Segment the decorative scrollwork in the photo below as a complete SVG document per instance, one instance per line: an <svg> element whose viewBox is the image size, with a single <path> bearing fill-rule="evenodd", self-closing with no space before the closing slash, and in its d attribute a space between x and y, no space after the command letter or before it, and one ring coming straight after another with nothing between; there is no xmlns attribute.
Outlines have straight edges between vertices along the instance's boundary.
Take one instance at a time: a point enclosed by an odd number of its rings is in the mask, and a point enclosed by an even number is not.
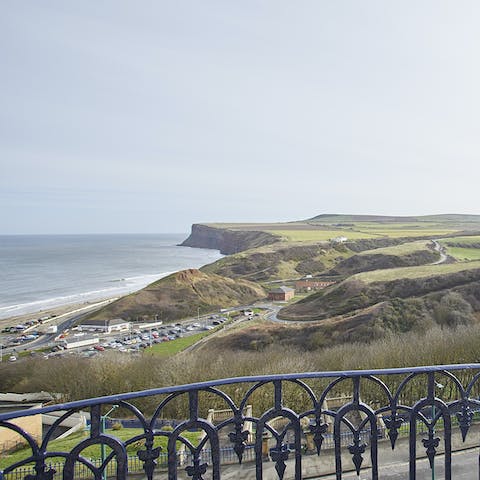
<svg viewBox="0 0 480 480"><path fill-rule="evenodd" d="M26 475L24 480L53 480L56 470L51 468L47 468L44 464L40 467L36 467L36 474L33 475L31 474Z"/></svg>
<svg viewBox="0 0 480 480"><path fill-rule="evenodd" d="M427 438L421 439L423 444L426 449L426 453L429 460L430 466L432 468L434 463L434 459L436 454L436 449L437 449L439 445L440 439L439 437L434 437L434 435L433 431L429 431L429 437Z"/></svg>
<svg viewBox="0 0 480 480"><path fill-rule="evenodd" d="M193 465L189 466L186 467L185 470L188 476L192 477L192 480L203 480L202 474L203 475L205 474L207 470L208 464L206 463L201 464L198 456L196 456L193 461Z"/></svg>
<svg viewBox="0 0 480 480"><path fill-rule="evenodd" d="M388 436L390 440L392 449L393 451L397 439L399 434L399 430L405 420L394 412L393 414L385 418L384 419L385 426L388 432Z"/></svg>
<svg viewBox="0 0 480 480"><path fill-rule="evenodd" d="M354 464L356 469L357 475L359 475L361 466L363 462L363 456L362 456L365 452L366 448L366 444L362 442L362 443L358 432L354 432L354 436L353 443L348 446L349 451L352 456L352 460Z"/></svg>
<svg viewBox="0 0 480 480"><path fill-rule="evenodd" d="M153 448L151 443L147 441L145 450L138 450L137 453L138 458L145 463L143 467L148 478L152 478L154 469L157 465L157 460L159 456L162 449L161 447Z"/></svg>
<svg viewBox="0 0 480 480"><path fill-rule="evenodd" d="M313 440L317 451L317 455L320 455L322 444L325 437L324 436L328 429L328 424L322 422L320 417L317 417L315 422L310 424L309 427L310 432L313 434Z"/></svg>
<svg viewBox="0 0 480 480"><path fill-rule="evenodd" d="M468 432L473 420L474 413L468 405L462 404L462 410L456 413L457 418L461 432L463 441L465 441Z"/></svg>
<svg viewBox="0 0 480 480"><path fill-rule="evenodd" d="M275 462L275 468L280 480L284 479L283 478L286 467L285 463L288 459L290 450L287 445L282 443L276 447L270 449L270 455L271 459Z"/></svg>
<svg viewBox="0 0 480 480"><path fill-rule="evenodd" d="M235 423L235 431L229 432L229 439L232 444L233 442L233 448L239 460L240 465L242 463L243 455L249 435L249 433L247 430L243 431L243 423Z"/></svg>

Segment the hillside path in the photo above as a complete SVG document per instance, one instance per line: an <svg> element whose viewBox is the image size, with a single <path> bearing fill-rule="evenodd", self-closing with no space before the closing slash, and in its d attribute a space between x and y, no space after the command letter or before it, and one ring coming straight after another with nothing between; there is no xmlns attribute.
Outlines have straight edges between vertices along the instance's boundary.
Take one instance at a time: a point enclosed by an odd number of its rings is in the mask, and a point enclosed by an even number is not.
<svg viewBox="0 0 480 480"><path fill-rule="evenodd" d="M439 264L444 263L447 259L448 258L445 252L445 248L441 246L439 242L435 240L432 240L433 244L434 244L434 248L440 255L440 259L432 263L432 265L436 265Z"/></svg>

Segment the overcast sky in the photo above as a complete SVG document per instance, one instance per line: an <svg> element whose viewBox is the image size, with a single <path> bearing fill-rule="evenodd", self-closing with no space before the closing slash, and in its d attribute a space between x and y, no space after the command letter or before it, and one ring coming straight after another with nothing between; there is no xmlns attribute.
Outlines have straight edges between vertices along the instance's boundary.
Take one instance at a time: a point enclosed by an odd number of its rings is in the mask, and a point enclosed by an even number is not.
<svg viewBox="0 0 480 480"><path fill-rule="evenodd" d="M391 214L480 213L478 187L480 176L480 3L476 0L255 0L127 1L3 0L0 7L0 233L188 232L191 223L221 221L278 221L304 219L323 213Z"/></svg>

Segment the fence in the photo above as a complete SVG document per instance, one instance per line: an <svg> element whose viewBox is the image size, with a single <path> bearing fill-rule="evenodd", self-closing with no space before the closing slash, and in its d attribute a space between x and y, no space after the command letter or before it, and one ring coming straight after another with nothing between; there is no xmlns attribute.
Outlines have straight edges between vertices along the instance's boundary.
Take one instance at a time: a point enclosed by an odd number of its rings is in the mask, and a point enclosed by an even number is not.
<svg viewBox="0 0 480 480"><path fill-rule="evenodd" d="M33 465L20 467L11 472L4 475L4 480L22 480L28 475L35 475L35 467ZM238 458L232 447L220 448L220 462L223 464L233 464L237 462ZM144 463L136 456L128 456L128 469L130 474L134 474L143 472ZM92 478L92 471L86 466L77 462L74 471L74 478L79 480ZM64 464L59 462L53 462L46 465L49 471L55 471L51 480L59 480L63 477L62 470ZM177 465L189 465L193 460L191 452L183 451L177 452ZM168 453L160 453L157 462L157 470L166 470L168 463ZM108 478L115 478L117 465L114 458L107 466L105 471ZM246 447L243 460L246 462L251 462L255 460L255 455L253 445ZM211 449L203 449L200 455L201 461L208 462L212 455ZM92 461L96 468L100 468L102 462L99 458Z"/></svg>
<svg viewBox="0 0 480 480"><path fill-rule="evenodd" d="M452 479L452 454L454 431L458 430L463 441L468 437L476 409L480 409L480 364L469 364L369 371L325 372L234 378L91 399L48 407L0 414L0 426L16 431L30 446L32 454L5 467L0 474L0 479L18 480L11 474L33 463L36 470L19 473L27 480L50 480L60 475L65 480L82 478L84 467L90 478L100 478L104 472L120 480L126 479L129 472L143 471L149 480L160 467L166 469L169 479L175 479L181 474L199 480L206 474L214 480L221 479L220 465L234 461L244 462L253 461L255 478L261 480L266 469L273 465L277 478L283 479L287 468L291 478L302 479L302 467L323 460L313 455L329 448L334 459L334 470L337 480L344 478L347 456L357 473L368 464L372 480L379 479L379 437L386 439L394 450L403 434L408 441L408 479L415 480L419 455L426 456L433 472L441 451L445 480ZM88 437L68 451L62 452L51 451L50 442L59 424L81 409L90 409L91 425ZM103 413L114 404L141 422L141 433L123 441L102 432ZM14 422L16 418L52 412L58 410L67 411L49 429L41 445ZM163 428L160 419L168 406L180 399L188 417L173 427ZM232 412L215 425L207 421L205 405L216 399ZM92 445L103 445L109 449L104 462L93 461L82 454ZM156 407L145 416L135 404L136 400L155 396ZM326 397L347 392L344 404L331 409L324 408ZM247 421L255 425L254 445L248 445L249 432L244 428ZM196 443L186 433L192 430L205 432ZM64 464L49 465L50 458L64 457ZM247 404L253 404L255 415L247 416L244 411ZM275 428L269 422L282 416L286 421ZM127 450L134 447L137 454L135 458L130 458ZM478 464L472 465L472 478L478 475ZM264 406L261 412L255 412L255 404ZM162 449L157 442L164 441Z"/></svg>

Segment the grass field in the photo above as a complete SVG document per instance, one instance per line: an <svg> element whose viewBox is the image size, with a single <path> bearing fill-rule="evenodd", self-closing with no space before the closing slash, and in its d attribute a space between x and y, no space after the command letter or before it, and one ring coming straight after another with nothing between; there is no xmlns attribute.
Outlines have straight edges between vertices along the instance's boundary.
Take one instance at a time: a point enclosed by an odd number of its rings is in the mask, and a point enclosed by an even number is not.
<svg viewBox="0 0 480 480"><path fill-rule="evenodd" d="M312 242L328 241L336 237L345 237L349 240L368 239L382 237L398 238L403 237L437 237L454 233L454 230L428 229L417 229L385 228L384 226L376 228L369 229L362 225L354 230L344 229L339 229L299 230L264 230L269 233L280 236L286 240L292 242Z"/></svg>
<svg viewBox="0 0 480 480"><path fill-rule="evenodd" d="M471 261L480 260L480 249L476 248L469 248L451 247L447 247L447 253L459 261Z"/></svg>
<svg viewBox="0 0 480 480"><path fill-rule="evenodd" d="M64 451L69 452L77 445L84 440L88 438L87 432L73 434L63 440L54 440L49 443L49 451L55 451L59 452ZM24 459L32 454L31 449L26 447L18 450L10 454L2 454L0 458L0 469ZM136 436L144 433L143 429L135 428L123 428L118 430L108 429L104 432L119 439L124 442ZM83 456L94 460L101 458L101 447L98 445L87 447L82 453ZM136 456L137 452L142 446L144 442L139 440L139 443L135 442L127 447L127 453L132 456ZM166 451L167 441L167 437L156 437L154 444L155 447L161 446L163 451ZM185 431L182 435L194 444L198 441L198 433ZM54 457L48 461L53 462L63 463L64 459L61 457ZM111 450L108 446L104 449L107 456Z"/></svg>
<svg viewBox="0 0 480 480"><path fill-rule="evenodd" d="M378 235L373 234L348 230L338 230L340 229L324 230L320 229L318 230L265 230L269 233L280 236L288 241L295 242L311 242L309 243L324 241L328 241L334 238L343 236L350 240L361 239L374 238Z"/></svg>
<svg viewBox="0 0 480 480"><path fill-rule="evenodd" d="M455 230L428 229L417 229L413 230L409 229L398 229L386 228L384 229L379 229L371 230L371 234L376 234L376 236L382 236L394 238L407 237L438 237L443 235L447 235L455 233Z"/></svg>
<svg viewBox="0 0 480 480"><path fill-rule="evenodd" d="M447 250L447 254L453 257L459 261L469 261L480 260L480 248L468 248L469 245L480 244L480 236L476 235L477 236L462 236L451 238L441 239L440 242ZM460 245L462 246L455 246Z"/></svg>
<svg viewBox="0 0 480 480"><path fill-rule="evenodd" d="M455 226L450 227L441 222L429 221L410 222L360 221L349 222L347 217L337 216L315 222L294 222L286 223L256 224L240 223L236 224L218 223L209 225L213 227L247 231L263 231L281 237L286 241L293 242L311 243L331 240L336 237L344 236L351 240L385 237L397 238L402 237L436 237L453 234L458 231ZM341 226L345 228L337 228Z"/></svg>
<svg viewBox="0 0 480 480"><path fill-rule="evenodd" d="M430 241L426 240L419 241L409 242L394 246L369 250L360 253L359 255L369 255L373 254L390 255L404 256L416 252L426 250L431 250L427 247L432 243Z"/></svg>
<svg viewBox="0 0 480 480"><path fill-rule="evenodd" d="M148 353L158 356L170 356L184 350L198 341L216 331L218 327L214 329L196 334L157 344L153 345L148 349Z"/></svg>
<svg viewBox="0 0 480 480"><path fill-rule="evenodd" d="M434 275L454 273L466 270L480 268L480 261L475 261L473 262L465 263L445 264L398 268L382 270L377 270L369 272L363 272L352 276L351 279L356 279L368 283L380 281L390 281L403 278L420 278Z"/></svg>
<svg viewBox="0 0 480 480"><path fill-rule="evenodd" d="M447 245L452 242L455 243L469 244L480 243L480 236L476 235L477 236L460 236L452 238L440 239L441 243Z"/></svg>

